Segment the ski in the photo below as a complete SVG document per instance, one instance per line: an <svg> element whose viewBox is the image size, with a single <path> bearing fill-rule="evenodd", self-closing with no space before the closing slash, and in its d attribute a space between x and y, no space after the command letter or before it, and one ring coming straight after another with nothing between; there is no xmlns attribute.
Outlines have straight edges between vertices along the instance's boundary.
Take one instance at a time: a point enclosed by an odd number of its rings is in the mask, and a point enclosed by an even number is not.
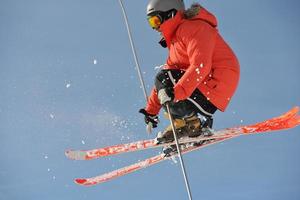
<svg viewBox="0 0 300 200"><path fill-rule="evenodd" d="M285 114L253 125L237 127L238 128L233 128L222 130L225 132L227 131L229 135L224 135L214 139L206 139L202 145L198 146L191 146L186 148L182 150L182 154L183 154L215 144L219 143L223 141L237 137L245 134L260 133L286 129L292 128L300 125L300 116L297 114L300 108L296 107L291 110ZM85 186L90 186L102 183L122 176L139 170L153 165L165 160L170 159L170 157L166 157L163 153L147 159L125 167L106 173L102 175L89 178L81 178L75 179L75 183Z"/></svg>
<svg viewBox="0 0 300 200"><path fill-rule="evenodd" d="M179 144L194 142L198 142L208 140L212 140L220 138L230 137L240 135L255 134L268 132L281 130L297 126L300 122L298 113L299 111L299 107L295 107L283 115L282 115L256 124L224 129L218 131L214 131L212 136L201 136L193 138L187 137L183 137L179 139ZM168 145L175 144L175 142L169 143L157 144L156 139L151 139L149 140L145 140L124 144L120 144L97 149L87 150L68 150L64 153L69 159L78 160L89 160L123 153L130 152L152 148L162 147Z"/></svg>
<svg viewBox="0 0 300 200"><path fill-rule="evenodd" d="M75 183L76 183L83 186L90 186L106 182L111 180L139 170L153 165L161 162L162 161L171 159L171 157L166 157L164 153L161 153L161 154L154 156L144 160L125 167L106 173L102 175L89 178L79 178L75 179ZM182 150L180 153L185 154L192 151L206 147L210 145L214 144L230 139L229 137L224 137L226 138L220 138L213 140L208 141L203 144L202 145L197 147L193 147L193 146ZM231 138L236 137L238 136L232 136ZM176 156L178 154L176 154L172 156Z"/></svg>
<svg viewBox="0 0 300 200"><path fill-rule="evenodd" d="M89 160L103 157L108 156L115 155L128 152L132 152L142 150L153 148L163 147L163 146L175 144L175 142L166 143L158 144L157 143L155 139L151 139L149 140L144 140L130 143L126 144L121 144L102 148L90 150L68 150L64 153L69 159L78 160ZM218 135L207 137L200 136L195 138L185 137L180 138L179 141L180 144L198 141L199 142L205 140L218 139L216 138L224 137L227 135L229 138L230 134L228 133L223 134L225 135Z"/></svg>

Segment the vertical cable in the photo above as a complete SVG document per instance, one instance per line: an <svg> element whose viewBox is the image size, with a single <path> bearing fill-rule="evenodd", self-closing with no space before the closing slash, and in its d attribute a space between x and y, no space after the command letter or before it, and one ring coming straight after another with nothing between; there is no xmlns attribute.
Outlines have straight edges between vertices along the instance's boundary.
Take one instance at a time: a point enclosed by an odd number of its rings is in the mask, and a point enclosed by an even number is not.
<svg viewBox="0 0 300 200"><path fill-rule="evenodd" d="M123 13L124 19L127 29L128 35L130 42L131 47L135 62L138 73L138 74L143 91L146 102L148 101L148 98L145 85L144 82L141 72L139 62L136 53L136 49L133 41L130 27L125 9L123 5L122 0L119 0L120 5Z"/></svg>

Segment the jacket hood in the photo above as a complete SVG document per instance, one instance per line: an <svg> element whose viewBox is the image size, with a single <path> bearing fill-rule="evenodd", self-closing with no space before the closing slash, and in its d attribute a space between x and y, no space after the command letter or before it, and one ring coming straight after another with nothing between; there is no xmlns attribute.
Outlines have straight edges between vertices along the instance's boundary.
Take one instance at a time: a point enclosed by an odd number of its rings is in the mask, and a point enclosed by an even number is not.
<svg viewBox="0 0 300 200"><path fill-rule="evenodd" d="M211 13L201 6L200 4L196 3L190 7L190 8L185 11L184 12L184 18L190 20L195 20L199 19L205 21L211 25L211 26L216 27L217 27L218 23L216 17Z"/></svg>
<svg viewBox="0 0 300 200"><path fill-rule="evenodd" d="M168 48L170 45L170 43L179 25L185 22L185 21L194 20L201 20L206 22L212 26L213 27L217 27L217 20L215 16L209 12L199 4L196 3L191 6L191 8L190 8L185 11L178 11L176 15L172 18L164 22L160 27L160 29L166 41Z"/></svg>

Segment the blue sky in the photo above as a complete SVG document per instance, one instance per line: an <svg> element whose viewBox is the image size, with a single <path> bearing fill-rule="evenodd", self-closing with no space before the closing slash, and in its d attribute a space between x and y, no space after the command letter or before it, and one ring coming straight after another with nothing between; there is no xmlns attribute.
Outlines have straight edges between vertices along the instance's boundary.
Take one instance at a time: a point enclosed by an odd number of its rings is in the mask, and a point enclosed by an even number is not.
<svg viewBox="0 0 300 200"><path fill-rule="evenodd" d="M77 186L72 182L74 178L97 175L127 165L156 154L160 150L152 150L121 155L87 162L71 161L65 158L64 149L87 149L155 137L146 134L142 116L137 111L145 104L143 94L139 84L120 7L117 0L71 0L0 0L0 132L1 136L0 145L1 162L0 167L0 200L38 199L53 200L110 199L114 200L125 199L187 199L179 164L175 164L169 161L123 177L101 185L86 188ZM218 112L215 117L215 129L257 122L281 114L296 105L300 106L300 44L300 27L299 0L263 0L239 1L230 0L222 1L199 1L218 18L220 32L235 51L241 63L241 78L239 87L229 107L225 113ZM300 127L290 130L278 132L267 135L241 137L184 156L194 198L210 200L218 199L229 200L239 199L250 200L283 199L296 200L300 199L300 161L299 157L300 145ZM167 55L166 50L159 47L157 43L159 36L149 28L145 18L146 1L123 0L128 13L134 39L148 91L152 86L155 73L154 67L164 63ZM159 130L169 123L163 119ZM193 1L185 1L189 6Z"/></svg>

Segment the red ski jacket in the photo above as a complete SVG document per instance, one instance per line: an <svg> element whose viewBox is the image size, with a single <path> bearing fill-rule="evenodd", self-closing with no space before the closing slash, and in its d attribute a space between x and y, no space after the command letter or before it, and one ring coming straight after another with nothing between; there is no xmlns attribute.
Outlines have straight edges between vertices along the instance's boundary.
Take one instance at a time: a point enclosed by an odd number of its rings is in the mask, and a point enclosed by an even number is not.
<svg viewBox="0 0 300 200"><path fill-rule="evenodd" d="M220 110L224 112L234 93L238 85L240 72L239 63L234 53L218 32L217 28L217 21L214 15L201 7L199 13L195 16L189 19L185 19L183 12L178 12L174 18L168 20L162 24L160 28L169 48L169 55L164 69L177 69L184 70L185 73L174 87L175 101L187 99L197 87L208 100ZM146 108L146 111L151 114L158 114L161 108L155 87L150 94Z"/></svg>

